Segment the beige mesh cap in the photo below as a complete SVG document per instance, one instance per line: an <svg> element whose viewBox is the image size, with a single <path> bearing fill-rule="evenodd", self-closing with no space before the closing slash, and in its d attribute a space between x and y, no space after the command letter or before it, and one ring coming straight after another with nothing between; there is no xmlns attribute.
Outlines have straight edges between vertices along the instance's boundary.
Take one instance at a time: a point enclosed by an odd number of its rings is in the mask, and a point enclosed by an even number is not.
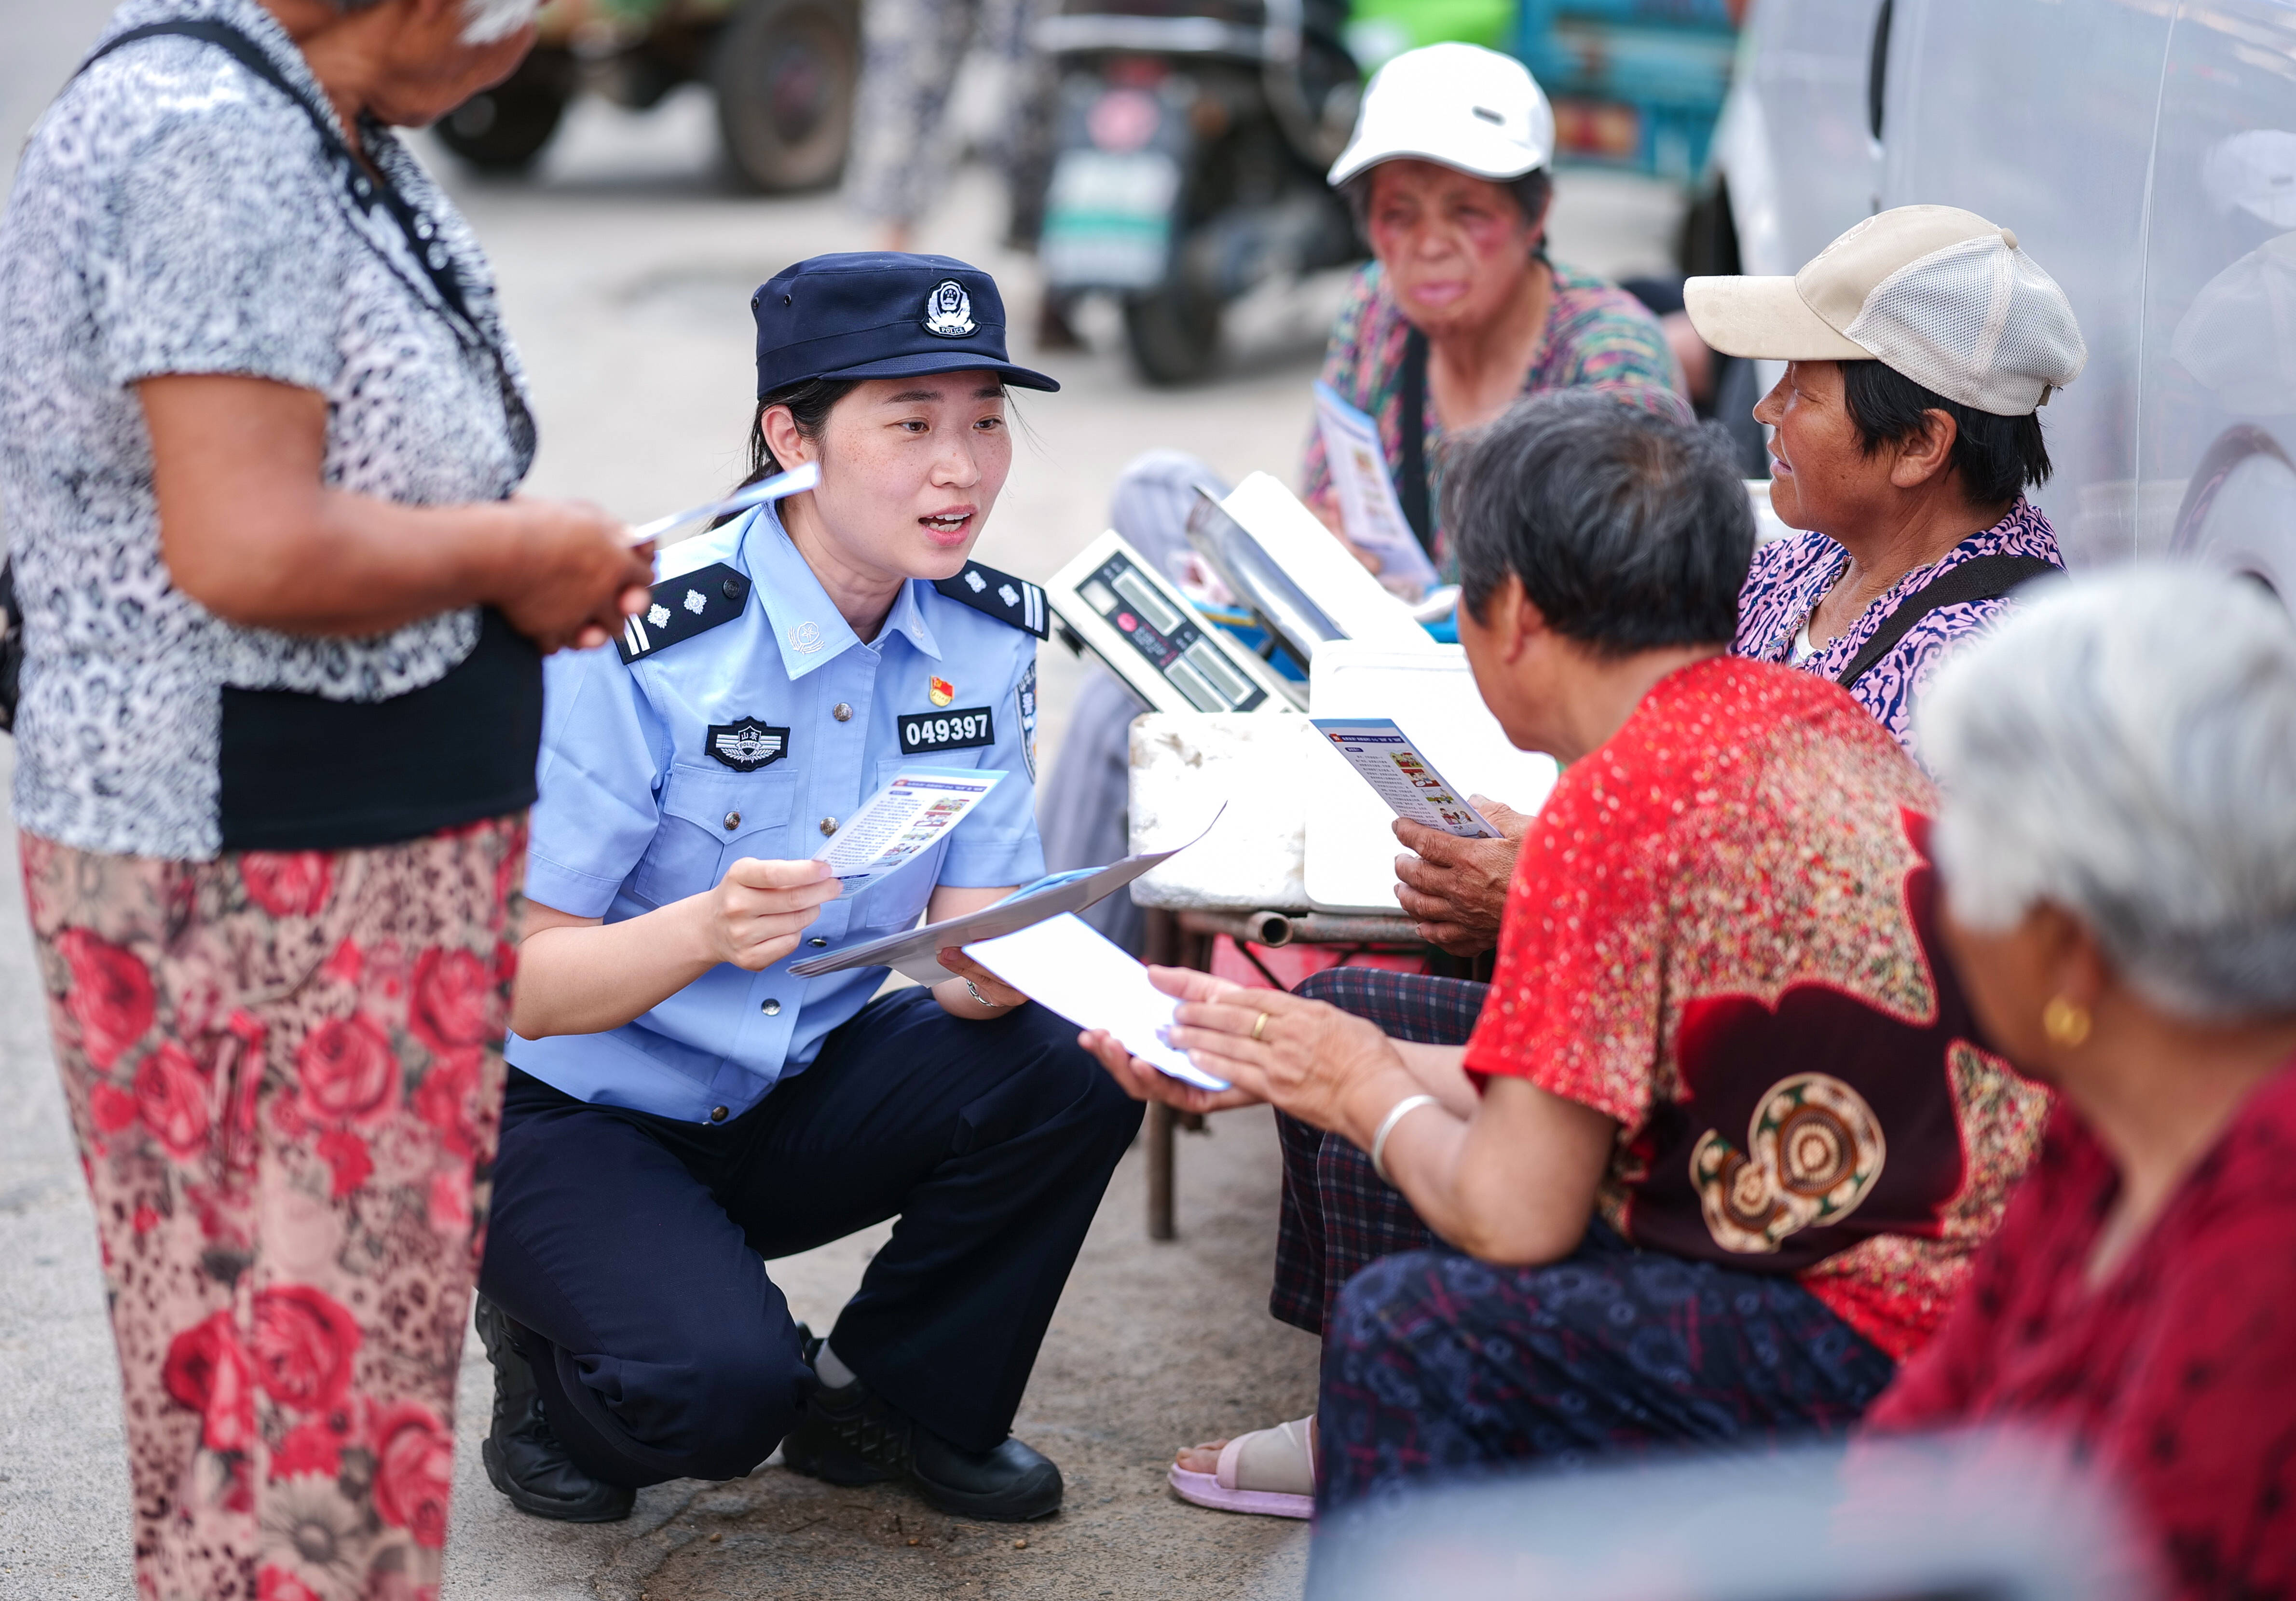
<svg viewBox="0 0 2296 1601"><path fill-rule="evenodd" d="M1365 91L1352 137L1327 176L1334 187L1379 163L1400 158L1425 159L1493 182L1508 182L1549 164L1554 151L1554 119L1551 105L1526 67L1513 58L1477 45L1446 41L1397 55L1374 73Z"/></svg>
<svg viewBox="0 0 2296 1601"><path fill-rule="evenodd" d="M1875 359L1940 395L1985 413L2011 416L2030 414L2083 371L2087 353L2070 305L2055 281L2019 247L2014 233L1968 211L1942 206L1907 206L1880 213L1844 233L1793 277L1693 277L1684 286L1685 310L1701 338L1716 350L1733 355L1792 361Z"/></svg>

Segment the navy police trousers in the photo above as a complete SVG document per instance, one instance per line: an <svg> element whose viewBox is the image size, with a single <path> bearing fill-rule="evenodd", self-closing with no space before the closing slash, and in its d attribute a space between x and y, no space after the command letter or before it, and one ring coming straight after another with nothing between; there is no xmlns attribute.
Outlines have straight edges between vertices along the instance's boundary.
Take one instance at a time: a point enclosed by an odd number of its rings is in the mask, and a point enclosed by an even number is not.
<svg viewBox="0 0 2296 1601"><path fill-rule="evenodd" d="M584 1469L609 1482L637 1487L674 1478L744 1475L771 1453L799 1417L810 1377L784 1298L767 1276L764 1260L807 1250L897 1214L900 1220L831 1334L835 1352L880 1395L934 1434L969 1451L991 1450L1007 1435L1046 1329L1111 1172L1135 1134L1143 1111L1075 1041L1076 1027L1038 1005L979 1024L949 1018L923 989L883 997L828 1038L815 1063L725 1125L700 1125L577 1100L524 1074L511 1074L480 1288L532 1337L525 1338L552 1426Z"/></svg>

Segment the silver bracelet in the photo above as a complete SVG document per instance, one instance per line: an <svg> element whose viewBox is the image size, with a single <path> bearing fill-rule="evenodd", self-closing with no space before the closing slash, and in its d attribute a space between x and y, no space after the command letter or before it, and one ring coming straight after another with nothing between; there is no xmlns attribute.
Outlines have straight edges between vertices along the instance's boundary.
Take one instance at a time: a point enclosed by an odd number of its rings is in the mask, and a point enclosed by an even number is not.
<svg viewBox="0 0 2296 1601"><path fill-rule="evenodd" d="M1010 1009L1005 1004L990 1001L980 993L970 977L962 977L962 982L975 1002L993 1012Z"/></svg>
<svg viewBox="0 0 2296 1601"><path fill-rule="evenodd" d="M1383 1166L1384 1148L1393 1130L1406 1115L1422 1107L1439 1105L1439 1098L1431 1094L1419 1093L1402 1098L1388 1113L1377 1129L1370 1150L1372 1165L1381 1180L1392 1186L1393 1181Z"/></svg>

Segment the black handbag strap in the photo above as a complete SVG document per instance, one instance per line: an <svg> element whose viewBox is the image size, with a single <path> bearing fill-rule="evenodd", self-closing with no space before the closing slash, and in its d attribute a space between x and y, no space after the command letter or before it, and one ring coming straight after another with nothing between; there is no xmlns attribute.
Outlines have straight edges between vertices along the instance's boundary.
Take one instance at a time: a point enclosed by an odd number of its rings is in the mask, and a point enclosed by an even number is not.
<svg viewBox="0 0 2296 1601"><path fill-rule="evenodd" d="M1432 555L1430 487L1425 445L1425 415L1429 347L1425 335L1414 326L1406 336L1401 376L1400 407L1400 460L1398 489L1402 512L1422 546Z"/></svg>
<svg viewBox="0 0 2296 1601"><path fill-rule="evenodd" d="M342 178L354 205L364 213L378 201L398 225L412 255L439 295L463 321L475 327L460 276L447 250L435 239L435 228L400 193L381 171L361 162L346 144L332 117L289 80L271 57L248 35L225 23L209 20L178 20L134 28L104 43L81 63L80 73L119 49L154 37L189 37L221 48L303 111Z"/></svg>
<svg viewBox="0 0 2296 1601"><path fill-rule="evenodd" d="M1978 557L1942 573L1904 599L1837 676L1837 682L1849 689L1890 651L1920 620L1942 607L2000 598L2029 580L2062 569L2041 558L1997 554Z"/></svg>

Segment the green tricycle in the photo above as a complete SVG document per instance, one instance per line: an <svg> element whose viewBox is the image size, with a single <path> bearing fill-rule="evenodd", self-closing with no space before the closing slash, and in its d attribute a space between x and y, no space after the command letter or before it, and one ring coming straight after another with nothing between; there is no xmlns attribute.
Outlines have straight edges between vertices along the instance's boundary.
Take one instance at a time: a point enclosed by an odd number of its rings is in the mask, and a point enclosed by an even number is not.
<svg viewBox="0 0 2296 1601"><path fill-rule="evenodd" d="M734 182L762 192L816 189L837 180L847 156L860 61L859 0L553 0L539 14L537 44L511 79L465 102L439 122L435 132L449 150L474 168L508 175L526 170L548 145L575 94L587 89L634 110L650 110L684 82L705 82L713 92L725 165Z"/></svg>

